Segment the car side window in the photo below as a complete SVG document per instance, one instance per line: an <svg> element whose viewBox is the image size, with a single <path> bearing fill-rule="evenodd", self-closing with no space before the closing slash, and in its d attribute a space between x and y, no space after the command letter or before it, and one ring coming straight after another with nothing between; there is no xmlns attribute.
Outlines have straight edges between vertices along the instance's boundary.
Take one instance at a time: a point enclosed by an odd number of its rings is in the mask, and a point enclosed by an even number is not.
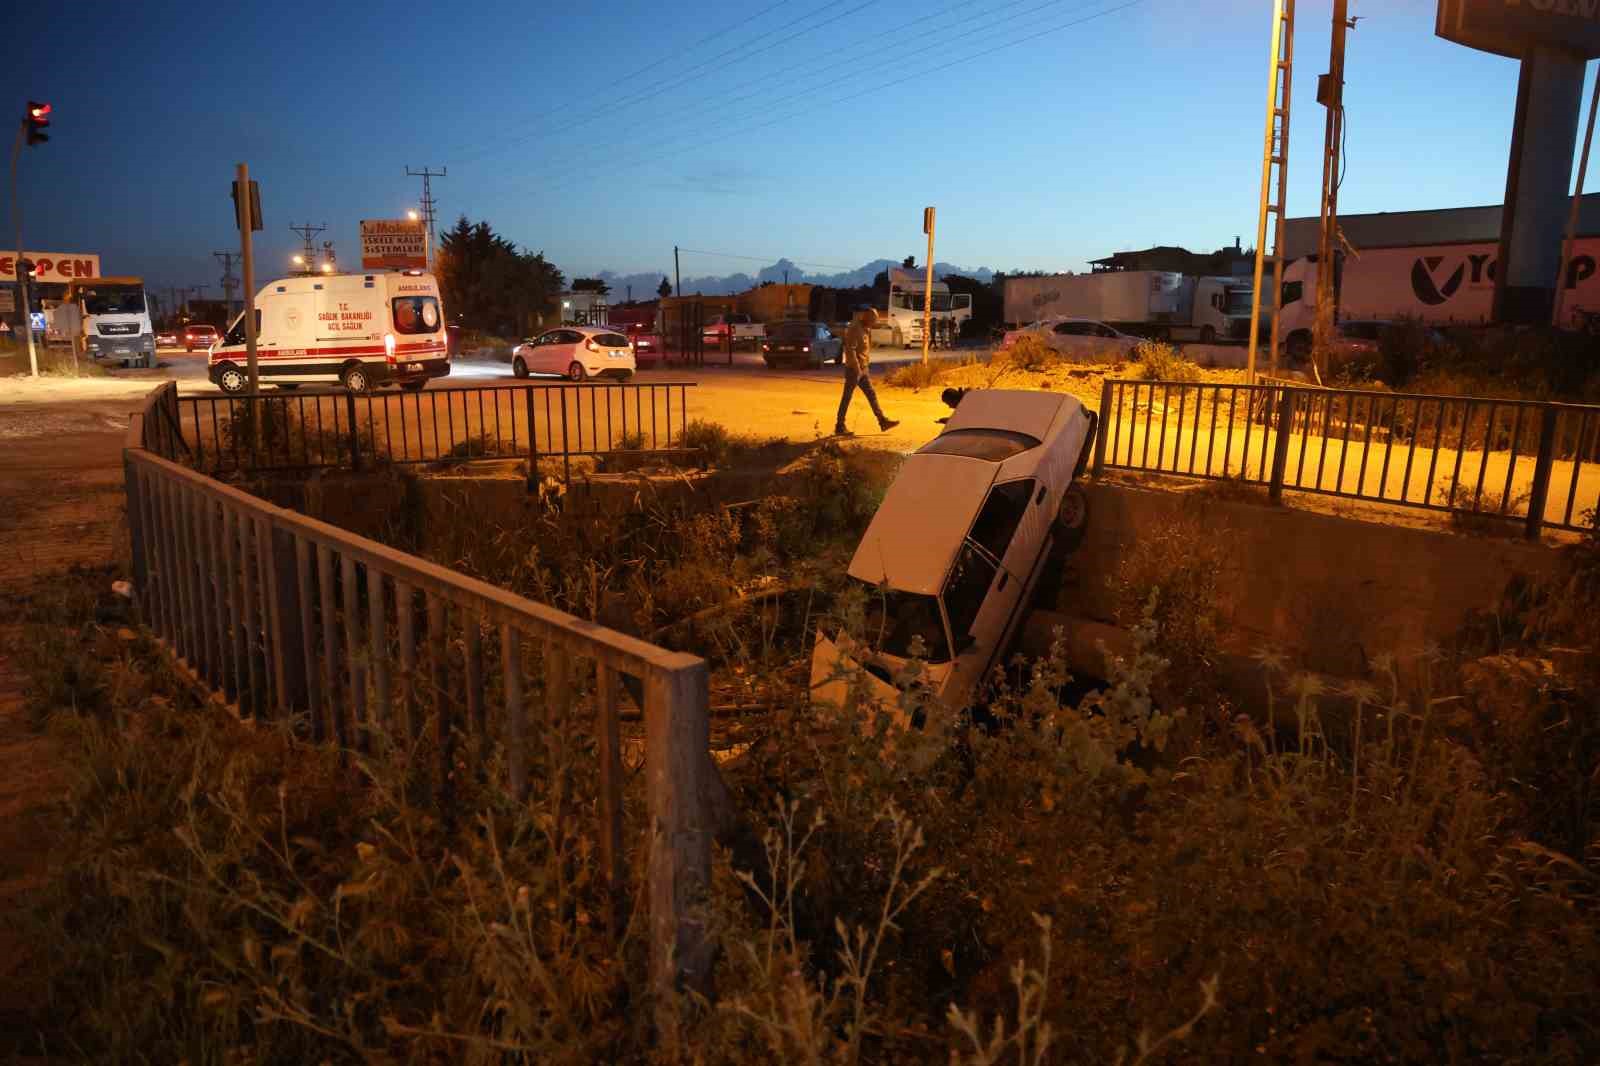
<svg viewBox="0 0 1600 1066"><path fill-rule="evenodd" d="M1102 325L1095 327L1096 335L1109 338L1117 336L1116 331L1107 326Z"/></svg>
<svg viewBox="0 0 1600 1066"><path fill-rule="evenodd" d="M554 343L563 344L570 344L577 343L581 340L581 336L577 331L571 330L562 330L557 333Z"/></svg>
<svg viewBox="0 0 1600 1066"><path fill-rule="evenodd" d="M943 597L954 640L959 648L963 638L970 633L997 572L997 567L970 543L964 543L944 587Z"/></svg>
<svg viewBox="0 0 1600 1066"><path fill-rule="evenodd" d="M1003 560L1006 552L1026 511L1036 483L1034 479L1023 479L994 486L974 522L969 538L997 561Z"/></svg>
<svg viewBox="0 0 1600 1066"><path fill-rule="evenodd" d="M1064 322L1055 326L1053 331L1057 334L1062 335L1072 335L1076 333L1076 323Z"/></svg>

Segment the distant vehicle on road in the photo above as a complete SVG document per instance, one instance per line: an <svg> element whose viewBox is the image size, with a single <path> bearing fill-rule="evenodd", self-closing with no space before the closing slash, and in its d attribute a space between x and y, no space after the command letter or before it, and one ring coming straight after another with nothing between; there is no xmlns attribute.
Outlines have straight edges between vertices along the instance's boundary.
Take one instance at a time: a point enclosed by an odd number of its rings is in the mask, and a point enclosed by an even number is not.
<svg viewBox="0 0 1600 1066"><path fill-rule="evenodd" d="M843 340L835 335L827 325L805 321L785 321L772 327L762 345L765 362L770 369L783 364L802 365L818 370L826 362L838 362L842 357Z"/></svg>
<svg viewBox="0 0 1600 1066"><path fill-rule="evenodd" d="M1241 278L1187 275L1169 271L1141 270L1043 276L1009 277L1004 282L1005 320L1019 323L1046 317L1076 317L1107 323L1125 333L1163 340L1208 343L1248 339L1252 297L1252 280Z"/></svg>
<svg viewBox="0 0 1600 1066"><path fill-rule="evenodd" d="M973 390L961 395L943 433L906 460L862 539L846 572L865 597L866 618L860 635L818 633L810 680L814 697L846 709L855 667L866 670L871 698L903 726L918 725L902 709L903 674L914 656L926 665L919 682L925 694L952 712L968 705L993 667L1002 660L1018 628L1049 557L1058 542L1074 544L1088 520L1086 497L1072 482L1086 466L1095 432L1096 416L1070 395L1040 391Z"/></svg>
<svg viewBox="0 0 1600 1066"><path fill-rule="evenodd" d="M291 277L268 283L255 297L258 360L262 380L289 389L310 382L338 382L352 392L363 393L390 382L408 390L421 390L430 379L448 375L451 369L445 323L436 278L420 271L384 273ZM244 315L236 316L222 340L211 347L208 360L210 379L226 392L239 392L248 387Z"/></svg>
<svg viewBox="0 0 1600 1066"><path fill-rule="evenodd" d="M180 335L177 330L169 329L159 330L156 335L156 341L158 348L163 347L171 348L179 346L180 342Z"/></svg>
<svg viewBox="0 0 1600 1066"><path fill-rule="evenodd" d="M67 287L64 303L77 308L81 321L67 340L72 341L81 332L86 353L96 360L116 360L125 365L155 367L156 340L142 278L125 276L73 281Z"/></svg>
<svg viewBox="0 0 1600 1066"><path fill-rule="evenodd" d="M210 324L192 324L185 327L182 336L182 343L186 352L193 352L198 348L204 350L209 349L219 338L218 329Z"/></svg>
<svg viewBox="0 0 1600 1066"><path fill-rule="evenodd" d="M1123 333L1104 323L1081 318L1060 318L1044 320L1004 334L1003 347L1010 347L1017 339L1026 334L1037 335L1051 348L1067 356L1090 362L1113 362L1128 359L1143 339Z"/></svg>
<svg viewBox="0 0 1600 1066"><path fill-rule="evenodd" d="M887 272L889 287L887 315L881 318L880 328L874 330L873 343L880 343L880 335L885 336L883 343L896 343L908 348L922 345L924 304L927 293L926 272L900 267L890 267ZM972 298L970 293L952 293L944 281L935 280L932 287L931 320L949 320L958 334L972 315Z"/></svg>
<svg viewBox="0 0 1600 1066"><path fill-rule="evenodd" d="M512 366L514 375L520 379L535 374L563 376L575 383L592 378L614 378L627 381L636 373L637 361L633 348L627 337L608 326L571 326L556 328L516 346L513 350Z"/></svg>
<svg viewBox="0 0 1600 1066"><path fill-rule="evenodd" d="M708 347L726 348L730 334L734 347L742 344L759 345L766 335L765 327L746 313L732 313L713 316L702 328L702 339Z"/></svg>

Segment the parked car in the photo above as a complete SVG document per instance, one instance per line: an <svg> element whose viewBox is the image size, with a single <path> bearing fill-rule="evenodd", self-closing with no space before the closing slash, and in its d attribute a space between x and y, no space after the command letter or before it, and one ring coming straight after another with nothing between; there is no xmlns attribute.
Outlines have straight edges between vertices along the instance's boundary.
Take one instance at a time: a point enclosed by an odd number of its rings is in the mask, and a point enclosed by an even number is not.
<svg viewBox="0 0 1600 1066"><path fill-rule="evenodd" d="M1384 334L1401 324L1381 319L1347 319L1338 321L1329 344L1330 349L1326 361L1327 367L1337 367L1347 362L1376 360L1379 355ZM1437 353L1451 348L1450 342L1436 327L1420 326L1426 347ZM1297 347L1289 353L1292 361L1299 362L1309 357L1310 349Z"/></svg>
<svg viewBox="0 0 1600 1066"><path fill-rule="evenodd" d="M1037 335L1052 349L1065 355L1092 362L1111 362L1130 358L1132 350L1145 339L1122 333L1105 323L1079 318L1061 318L1042 321L1005 333L1002 346L1008 347L1025 334Z"/></svg>
<svg viewBox="0 0 1600 1066"><path fill-rule="evenodd" d="M516 346L512 354L513 374L522 379L533 373L564 376L573 381L583 381L592 377L616 378L627 381L637 370L636 354L627 337L607 326L584 326L570 325L554 329Z"/></svg>
<svg viewBox="0 0 1600 1066"><path fill-rule="evenodd" d="M192 324L185 327L182 336L182 343L186 352L192 352L197 349L208 350L218 341L219 333L215 326L208 324Z"/></svg>
<svg viewBox="0 0 1600 1066"><path fill-rule="evenodd" d="M156 343L158 347L174 348L178 346L180 342L180 335L178 331L171 329L167 329L157 331L156 338Z"/></svg>
<svg viewBox="0 0 1600 1066"><path fill-rule="evenodd" d="M765 327L746 313L731 313L712 317L702 328L703 341L709 347L726 347L730 333L734 346L747 343L753 345L759 344L765 337Z"/></svg>
<svg viewBox="0 0 1600 1066"><path fill-rule="evenodd" d="M905 727L918 724L905 712L900 688L907 665L917 651L927 667L919 680L924 695L951 711L967 706L992 668L1001 661L1019 627L1040 576L1057 543L1076 540L1088 519L1086 497L1073 482L1089 461L1097 417L1072 396L1042 391L974 390L954 395L956 406L942 433L904 461L846 571L866 599L866 616L861 635L818 633L810 681L814 698L849 710L853 675L864 669L870 696Z"/></svg>
<svg viewBox="0 0 1600 1066"><path fill-rule="evenodd" d="M842 358L843 340L835 335L827 325L805 321L787 321L773 326L762 343L765 362L769 368L785 363L808 366L817 370L826 362L839 362Z"/></svg>

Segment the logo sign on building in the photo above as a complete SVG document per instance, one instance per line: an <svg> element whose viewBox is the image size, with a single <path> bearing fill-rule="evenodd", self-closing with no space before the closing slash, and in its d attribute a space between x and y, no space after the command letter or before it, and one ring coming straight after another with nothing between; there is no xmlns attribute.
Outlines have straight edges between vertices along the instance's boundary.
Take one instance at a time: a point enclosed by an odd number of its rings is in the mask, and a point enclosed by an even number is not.
<svg viewBox="0 0 1600 1066"><path fill-rule="evenodd" d="M1436 35L1462 45L1515 58L1521 57L1532 47L1541 45L1563 49L1587 59L1600 57L1600 4L1593 0L1439 0L1436 15Z"/></svg>
<svg viewBox="0 0 1600 1066"><path fill-rule="evenodd" d="M378 220L361 220L362 268L422 269L426 267L426 234L423 222L399 219L393 220L382 219Z"/></svg>
<svg viewBox="0 0 1600 1066"><path fill-rule="evenodd" d="M10 288L0 288L0 313L14 313L16 310L16 295L14 290Z"/></svg>
<svg viewBox="0 0 1600 1066"><path fill-rule="evenodd" d="M52 283L65 283L77 279L102 277L99 254L60 253L29 251L23 256L35 264L35 280ZM14 251L0 251L0 280L16 281L18 268L18 257Z"/></svg>

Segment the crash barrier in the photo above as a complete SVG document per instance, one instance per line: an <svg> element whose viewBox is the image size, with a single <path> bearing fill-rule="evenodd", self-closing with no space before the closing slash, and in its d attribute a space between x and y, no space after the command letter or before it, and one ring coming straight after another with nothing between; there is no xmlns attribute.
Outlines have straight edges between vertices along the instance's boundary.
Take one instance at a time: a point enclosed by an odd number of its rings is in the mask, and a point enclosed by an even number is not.
<svg viewBox="0 0 1600 1066"><path fill-rule="evenodd" d="M327 468L359 469L380 462L406 464L527 457L530 489L534 486L539 459L561 459L563 479L570 482L572 458L612 456L622 452L645 455L693 454L681 446L690 382L641 384L515 384L486 387L447 387L414 391L354 393L343 389L272 391L243 395L173 395L161 412L161 426L177 433L179 451L194 468L213 475Z"/></svg>
<svg viewBox="0 0 1600 1066"><path fill-rule="evenodd" d="M1600 500L1600 406L1268 384L1244 385L1107 379L1103 385L1095 470L1124 469L1201 478L1224 478L1265 485L1274 501L1287 489L1451 513L1471 513L1520 520L1531 540L1546 526L1567 530L1591 529Z"/></svg>
<svg viewBox="0 0 1600 1066"><path fill-rule="evenodd" d="M172 426L173 385L157 388L133 417L124 453L126 498L135 584L143 621L183 664L246 717L264 720L305 714L312 738L366 751L379 733L409 737L431 754L441 806L450 811L451 778L469 764L482 774L499 751L513 793L529 791L529 764L546 765L555 724L591 724L598 770L598 851L611 906L607 919L620 938L628 898L619 704L626 688L642 705L649 833L647 902L654 986L668 1005L679 976L702 976L707 966L705 943L691 908L709 882L716 774L709 755L708 676L704 660L658 647L266 502L162 456L180 441Z"/></svg>

